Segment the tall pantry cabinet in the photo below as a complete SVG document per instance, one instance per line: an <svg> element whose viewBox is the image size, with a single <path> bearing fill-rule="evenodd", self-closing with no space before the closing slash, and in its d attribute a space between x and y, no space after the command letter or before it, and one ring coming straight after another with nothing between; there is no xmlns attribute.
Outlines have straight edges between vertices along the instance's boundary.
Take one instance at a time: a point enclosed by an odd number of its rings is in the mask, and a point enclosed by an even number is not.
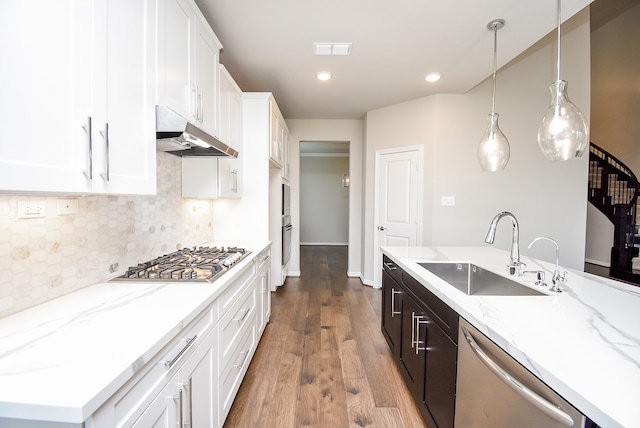
<svg viewBox="0 0 640 428"><path fill-rule="evenodd" d="M0 68L0 113L7 124L1 141L0 162L0 192L98 193L154 194L156 190L155 139L155 1L99 0L91 2L37 0L28 2L7 1L0 15L0 42L3 55L11 64Z"/></svg>

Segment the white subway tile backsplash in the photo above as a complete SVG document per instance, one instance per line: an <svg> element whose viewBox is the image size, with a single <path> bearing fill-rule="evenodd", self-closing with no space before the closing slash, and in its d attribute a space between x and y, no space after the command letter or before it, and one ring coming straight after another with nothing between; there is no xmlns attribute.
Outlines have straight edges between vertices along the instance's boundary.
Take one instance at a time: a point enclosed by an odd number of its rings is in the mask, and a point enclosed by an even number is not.
<svg viewBox="0 0 640 428"><path fill-rule="evenodd" d="M158 151L157 158L158 187L156 196L92 196L78 197L78 214L57 216L57 197L0 194L0 318L95 283L107 280L122 273L128 267L183 247L198 245L211 240L213 236L213 202L206 200L182 199L181 194L181 158ZM45 218L18 219L17 212L18 201L36 200L45 202Z"/></svg>

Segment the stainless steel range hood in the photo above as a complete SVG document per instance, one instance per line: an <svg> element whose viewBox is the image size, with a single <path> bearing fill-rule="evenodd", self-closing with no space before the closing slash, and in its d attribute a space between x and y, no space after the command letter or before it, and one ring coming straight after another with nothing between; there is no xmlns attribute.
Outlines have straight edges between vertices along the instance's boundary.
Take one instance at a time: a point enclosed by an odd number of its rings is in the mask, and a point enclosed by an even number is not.
<svg viewBox="0 0 640 428"><path fill-rule="evenodd" d="M165 106L156 106L156 132L157 150L173 154L179 156L229 156L237 158L239 153L235 150L191 123L171 109Z"/></svg>

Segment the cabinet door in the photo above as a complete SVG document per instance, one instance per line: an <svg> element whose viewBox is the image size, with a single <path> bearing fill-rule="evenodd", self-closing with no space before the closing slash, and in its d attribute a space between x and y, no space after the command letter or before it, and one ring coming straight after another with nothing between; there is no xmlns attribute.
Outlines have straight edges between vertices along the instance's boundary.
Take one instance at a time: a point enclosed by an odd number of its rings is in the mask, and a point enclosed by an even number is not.
<svg viewBox="0 0 640 428"><path fill-rule="evenodd" d="M181 388L176 388L177 375L165 387L152 402L132 426L134 428L173 428L181 426L180 419L182 415L180 412L180 404L183 404L185 399L185 391Z"/></svg>
<svg viewBox="0 0 640 428"><path fill-rule="evenodd" d="M418 403L423 402L424 393L426 338L426 325L430 321L423 310L420 307L409 295L405 294L402 297L402 307L401 326L402 336L400 346L400 360L407 383L414 397Z"/></svg>
<svg viewBox="0 0 640 428"><path fill-rule="evenodd" d="M428 326L427 338L426 370L424 396L425 403L432 417L439 428L454 427L455 393L457 366L457 346L434 322Z"/></svg>
<svg viewBox="0 0 640 428"><path fill-rule="evenodd" d="M220 89L219 93L220 103L220 123L219 127L221 140L240 152L239 158L219 158L219 172L218 177L219 183L220 197L227 198L238 198L242 196L242 158L243 154L242 145L242 99L240 90L224 67L220 65Z"/></svg>
<svg viewBox="0 0 640 428"><path fill-rule="evenodd" d="M197 122L205 131L214 136L220 137L218 125L218 77L219 51L221 47L218 43L211 29L203 18L198 18L196 26L196 51L195 55L196 63L196 87L191 89L194 93L196 103L195 108L196 113L195 117Z"/></svg>
<svg viewBox="0 0 640 428"><path fill-rule="evenodd" d="M157 104L168 106L187 119L194 120L196 113L195 108L196 102L195 95L192 91L195 87L195 67L193 42L195 37L196 15L190 4L187 0L159 0L158 5L158 95Z"/></svg>
<svg viewBox="0 0 640 428"><path fill-rule="evenodd" d="M209 333L180 370L180 385L187 394L183 402L183 425L190 427L214 427L217 423L217 416L214 410L217 406L214 379L216 375L215 370L217 363L214 350L215 338L215 329Z"/></svg>
<svg viewBox="0 0 640 428"><path fill-rule="evenodd" d="M156 194L155 91L156 82L155 75L155 0L132 1L128 0L103 0L105 22L104 54L94 68L101 71L94 85L96 93L106 94L101 98L95 97L97 103L94 107L94 138L98 140L94 152L96 164L95 171L100 175L93 180L100 188L94 188L94 193Z"/></svg>
<svg viewBox="0 0 640 428"><path fill-rule="evenodd" d="M0 50L5 61L4 66L0 67L0 114L5 125L0 150L0 191L88 193L92 183L85 174L89 172L89 137L86 127L89 123L91 92L91 61L92 8L90 2L67 0L54 1L42 0L26 1L13 0L2 2L0 17Z"/></svg>
<svg viewBox="0 0 640 428"><path fill-rule="evenodd" d="M387 341L394 356L399 357L400 353L401 317L401 301L403 293L394 279L385 271L383 271L382 282L382 313L381 318L383 335Z"/></svg>
<svg viewBox="0 0 640 428"><path fill-rule="evenodd" d="M258 272L257 285L258 296L260 304L260 308L258 322L258 333L261 334L270 318L271 308L271 301L270 280L269 257L267 257L265 264L262 270Z"/></svg>
<svg viewBox="0 0 640 428"><path fill-rule="evenodd" d="M275 163L278 167L282 167L282 127L280 114L275 101L271 101L271 120L270 157L271 161Z"/></svg>

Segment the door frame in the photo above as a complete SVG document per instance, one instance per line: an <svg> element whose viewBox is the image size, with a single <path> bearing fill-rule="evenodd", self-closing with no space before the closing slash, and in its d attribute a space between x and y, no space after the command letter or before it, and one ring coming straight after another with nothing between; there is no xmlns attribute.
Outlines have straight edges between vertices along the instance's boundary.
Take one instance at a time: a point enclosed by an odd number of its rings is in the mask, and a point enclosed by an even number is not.
<svg viewBox="0 0 640 428"><path fill-rule="evenodd" d="M414 145L377 150L375 153L374 186L374 193L373 254L374 258L373 267L374 271L373 280L373 288L381 288L382 268L382 254L380 250L378 229L377 231L380 216L379 209L380 163L382 155L410 152L418 152L416 193L417 195L416 230L416 246L422 246L423 224L423 207L424 163L424 145Z"/></svg>

